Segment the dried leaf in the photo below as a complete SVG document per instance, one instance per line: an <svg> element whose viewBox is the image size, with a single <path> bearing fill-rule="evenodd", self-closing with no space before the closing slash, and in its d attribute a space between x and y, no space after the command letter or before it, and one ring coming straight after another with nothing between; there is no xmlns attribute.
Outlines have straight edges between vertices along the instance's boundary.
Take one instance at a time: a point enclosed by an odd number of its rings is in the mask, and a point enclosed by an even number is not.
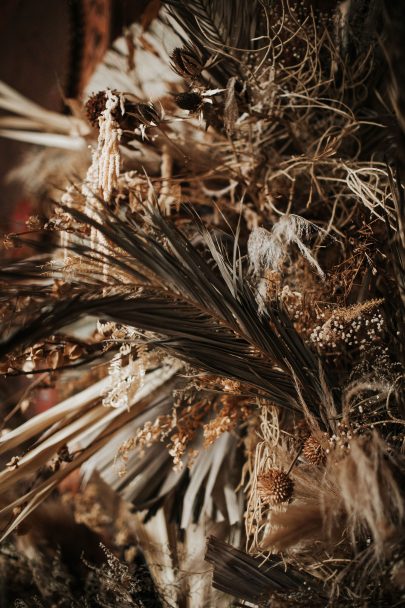
<svg viewBox="0 0 405 608"><path fill-rule="evenodd" d="M234 76L228 80L225 97L224 114L224 119L225 129L230 136L234 131L235 123L238 117L238 107L236 99L235 91L236 77Z"/></svg>

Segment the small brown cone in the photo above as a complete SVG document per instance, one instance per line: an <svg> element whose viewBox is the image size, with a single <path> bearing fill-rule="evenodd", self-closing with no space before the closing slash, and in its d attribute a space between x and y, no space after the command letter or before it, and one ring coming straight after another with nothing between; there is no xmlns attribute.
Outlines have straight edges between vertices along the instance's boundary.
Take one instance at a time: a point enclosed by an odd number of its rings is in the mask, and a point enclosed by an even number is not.
<svg viewBox="0 0 405 608"><path fill-rule="evenodd" d="M274 505L289 501L292 497L294 487L294 483L290 477L286 473L279 469L274 468L259 476L257 484L259 496L263 502Z"/></svg>

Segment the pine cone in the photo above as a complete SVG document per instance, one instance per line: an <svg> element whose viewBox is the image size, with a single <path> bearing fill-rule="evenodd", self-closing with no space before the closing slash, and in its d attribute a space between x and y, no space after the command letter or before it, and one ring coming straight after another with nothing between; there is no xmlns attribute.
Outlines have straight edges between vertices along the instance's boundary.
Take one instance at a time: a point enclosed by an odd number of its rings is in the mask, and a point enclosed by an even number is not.
<svg viewBox="0 0 405 608"><path fill-rule="evenodd" d="M327 454L326 453L325 449L321 444L318 439L311 435L304 443L303 451L303 455L308 462L315 465L320 465L325 464Z"/></svg>
<svg viewBox="0 0 405 608"><path fill-rule="evenodd" d="M293 495L294 483L290 477L280 469L273 468L258 477L258 482L257 484L259 496L263 502L271 504L278 504L289 501Z"/></svg>

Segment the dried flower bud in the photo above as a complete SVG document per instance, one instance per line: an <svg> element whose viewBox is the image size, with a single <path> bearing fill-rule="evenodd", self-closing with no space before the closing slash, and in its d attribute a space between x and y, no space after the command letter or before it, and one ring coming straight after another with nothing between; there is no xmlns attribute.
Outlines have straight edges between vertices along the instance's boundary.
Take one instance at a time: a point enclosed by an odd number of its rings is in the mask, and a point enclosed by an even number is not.
<svg viewBox="0 0 405 608"><path fill-rule="evenodd" d="M11 234L7 234L3 239L2 243L2 247L5 249L11 249L18 246L18 243L15 235Z"/></svg>
<svg viewBox="0 0 405 608"><path fill-rule="evenodd" d="M279 469L274 468L269 470L265 473L258 476L258 484L257 482L259 496L263 502L275 505L291 500L292 494L293 494L294 484L293 480L285 473Z"/></svg>
<svg viewBox="0 0 405 608"><path fill-rule="evenodd" d="M198 77L201 73L203 68L203 63L197 49L180 48L176 47L173 51L171 55L172 64L171 65L174 71L185 79Z"/></svg>
<svg viewBox="0 0 405 608"><path fill-rule="evenodd" d="M85 106L87 117L89 121L93 127L98 127L98 119L101 114L105 109L107 99L105 91L100 91L92 95L86 102Z"/></svg>
<svg viewBox="0 0 405 608"><path fill-rule="evenodd" d="M41 218L37 215L31 215L26 222L26 226L31 230L39 230L43 229L45 223L43 218Z"/></svg>
<svg viewBox="0 0 405 608"><path fill-rule="evenodd" d="M9 462L7 462L5 466L9 468L16 469L18 468L19 464L20 457L18 456L13 456Z"/></svg>
<svg viewBox="0 0 405 608"><path fill-rule="evenodd" d="M311 436L307 438L304 444L303 451L303 455L308 462L315 465L320 465L325 463L326 459L326 452L324 448L321 444L318 439L311 435Z"/></svg>
<svg viewBox="0 0 405 608"><path fill-rule="evenodd" d="M175 101L178 107L184 110L187 110L191 112L197 112L201 108L202 102L202 98L200 94L195 92L185 92L187 93L182 93L175 96Z"/></svg>
<svg viewBox="0 0 405 608"><path fill-rule="evenodd" d="M294 433L295 441L297 445L301 445L307 440L310 435L310 431L308 426L305 420L300 420L295 424L294 429Z"/></svg>
<svg viewBox="0 0 405 608"><path fill-rule="evenodd" d="M101 114L105 111L108 97L105 91L100 91L92 95L86 102L85 106L87 117L93 127L99 127L99 122L98 120ZM119 104L111 113L114 120L120 123L123 117L121 107ZM128 110L128 106L130 107L134 106L126 98L124 103L126 112ZM118 96L120 95L118 91L111 91L114 95Z"/></svg>

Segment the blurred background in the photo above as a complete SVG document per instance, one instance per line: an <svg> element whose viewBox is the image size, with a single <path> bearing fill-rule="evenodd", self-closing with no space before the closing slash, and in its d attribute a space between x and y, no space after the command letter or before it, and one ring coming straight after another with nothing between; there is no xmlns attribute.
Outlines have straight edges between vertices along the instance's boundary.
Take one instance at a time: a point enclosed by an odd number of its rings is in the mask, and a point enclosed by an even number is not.
<svg viewBox="0 0 405 608"><path fill-rule="evenodd" d="M158 10L160 2L143 0L1 0L0 5L0 80L31 100L50 110L61 112L66 111L66 100L80 98L96 66L102 59L111 42L123 33L128 25L142 18L147 7L149 11ZM16 232L23 229L25 221L33 212L36 202L24 192L21 185L10 179L10 173L21 161L25 153L33 149L34 145L0 138L0 203L2 212L0 216L0 232Z"/></svg>

